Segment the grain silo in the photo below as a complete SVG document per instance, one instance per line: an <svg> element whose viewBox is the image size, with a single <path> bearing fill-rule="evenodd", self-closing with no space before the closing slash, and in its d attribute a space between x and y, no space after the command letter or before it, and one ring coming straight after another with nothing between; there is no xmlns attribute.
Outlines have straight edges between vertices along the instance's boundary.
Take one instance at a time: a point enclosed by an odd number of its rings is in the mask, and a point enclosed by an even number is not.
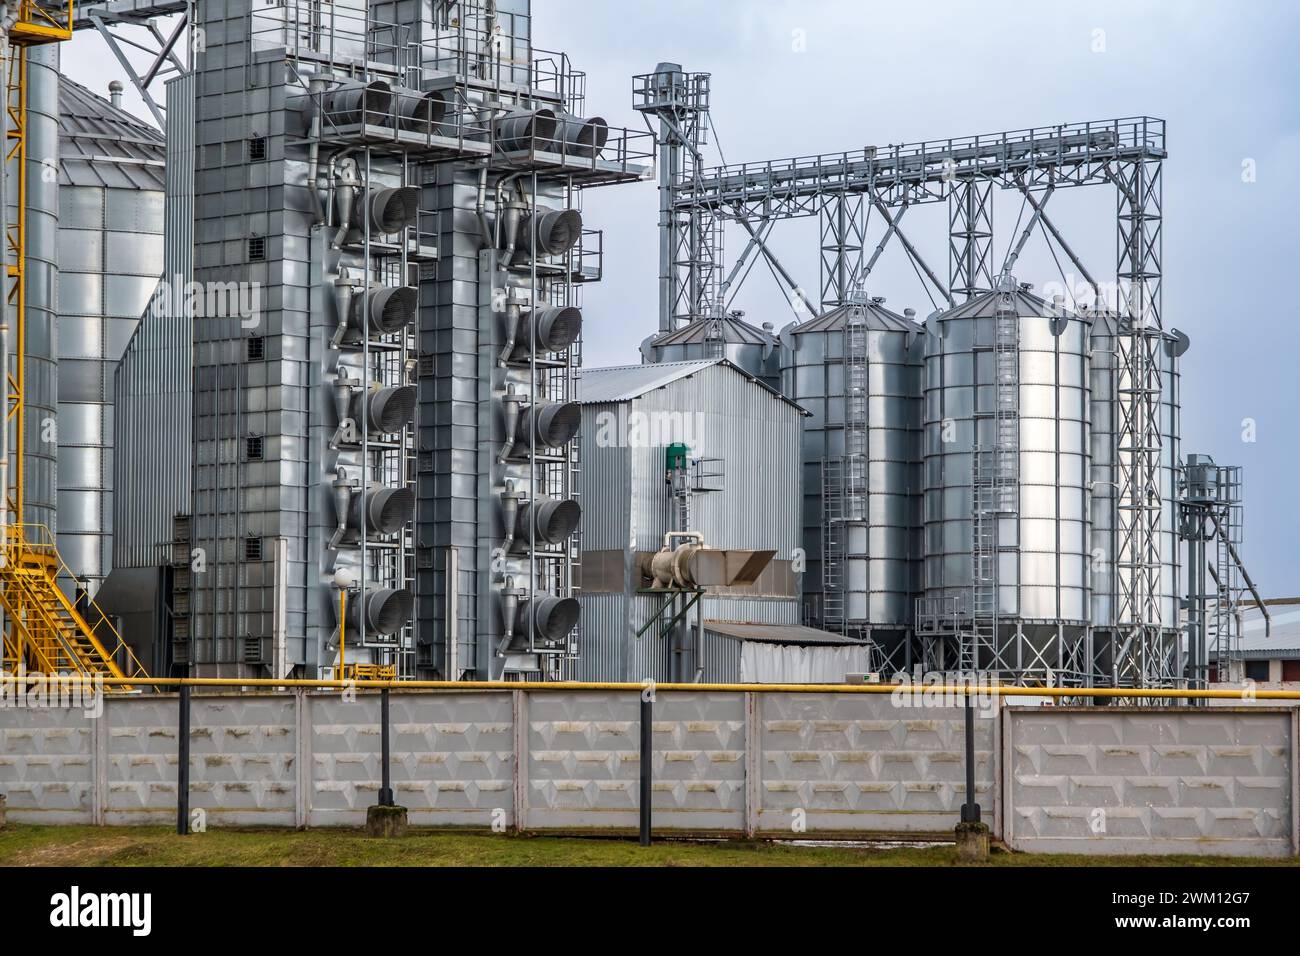
<svg viewBox="0 0 1300 956"><path fill-rule="evenodd" d="M918 612L918 630L938 647L931 667L991 670L1010 680L1085 680L1089 626L1089 321L1039 297L1004 274L993 291L980 294L930 320L926 338L925 483L925 582Z"/></svg>
<svg viewBox="0 0 1300 956"><path fill-rule="evenodd" d="M910 663L907 637L920 580L920 466L924 332L908 309L902 316L886 308L879 297L834 309L782 331L782 392L810 413L803 435L803 540L808 562L805 592L811 619L824 628L871 638L889 655L889 664L902 669Z"/></svg>
<svg viewBox="0 0 1300 956"><path fill-rule="evenodd" d="M163 272L163 217L165 146L161 133L120 108L121 83L115 83L111 102L63 76L59 85L58 372L58 541L60 553L75 576L94 594L112 567L112 544L114 423L113 392L116 369Z"/></svg>
<svg viewBox="0 0 1300 956"><path fill-rule="evenodd" d="M644 361L657 363L706 360L724 358L773 387L778 387L780 378L780 362L779 343L771 323L766 323L760 328L744 321L738 312L719 318L700 318L673 330L657 334L646 339L641 346Z"/></svg>

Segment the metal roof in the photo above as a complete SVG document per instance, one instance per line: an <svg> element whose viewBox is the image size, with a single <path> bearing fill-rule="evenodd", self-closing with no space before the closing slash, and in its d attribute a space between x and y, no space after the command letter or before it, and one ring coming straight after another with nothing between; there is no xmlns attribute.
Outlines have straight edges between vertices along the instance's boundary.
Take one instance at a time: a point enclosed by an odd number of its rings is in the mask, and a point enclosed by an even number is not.
<svg viewBox="0 0 1300 956"><path fill-rule="evenodd" d="M843 635L800 625L784 624L766 624L705 619L704 624L705 629L718 635L738 640L787 645L844 645L865 646L866 643Z"/></svg>
<svg viewBox="0 0 1300 956"><path fill-rule="evenodd" d="M651 347L675 345L714 343L727 344L776 345L776 339L774 335L732 316L721 318L708 318L698 319L672 331L661 333L650 340Z"/></svg>
<svg viewBox="0 0 1300 956"><path fill-rule="evenodd" d="M163 191L165 186L165 141L163 135L153 127L65 76L60 76L59 99L59 161L61 186L85 186Z"/></svg>
<svg viewBox="0 0 1300 956"><path fill-rule="evenodd" d="M1058 312L1043 298L1033 293L1025 286L1017 284L1010 294L1012 305L1016 314L1023 317L1035 316L1054 319L1058 313L1062 318L1076 318L1086 322L1092 322L1090 315L1074 312L1061 306ZM1002 307L1003 292L995 290L980 293L937 316L937 321L995 316Z"/></svg>
<svg viewBox="0 0 1300 956"><path fill-rule="evenodd" d="M788 328L788 333L796 335L815 332L842 331L850 317L861 317L866 329L910 332L920 334L924 332L924 328L915 321L884 307L882 299L873 299L867 302L842 305Z"/></svg>
<svg viewBox="0 0 1300 956"><path fill-rule="evenodd" d="M618 403L628 401L714 366L723 366L762 388L775 397L792 405L805 415L809 414L806 410L760 380L725 358L713 358L704 360L656 363L600 368L582 368L578 370L578 400L583 404Z"/></svg>
<svg viewBox="0 0 1300 956"><path fill-rule="evenodd" d="M1259 608L1253 605L1243 605L1240 649L1246 657L1251 659L1290 658L1300 657L1300 604L1276 604L1267 601L1271 617L1271 634L1265 638L1263 616Z"/></svg>

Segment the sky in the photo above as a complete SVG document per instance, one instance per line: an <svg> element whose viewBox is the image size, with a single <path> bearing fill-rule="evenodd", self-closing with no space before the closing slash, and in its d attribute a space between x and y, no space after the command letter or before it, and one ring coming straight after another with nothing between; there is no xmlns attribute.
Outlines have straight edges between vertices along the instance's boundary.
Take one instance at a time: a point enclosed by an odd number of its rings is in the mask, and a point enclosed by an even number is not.
<svg viewBox="0 0 1300 956"><path fill-rule="evenodd" d="M754 161L1117 117L1150 116L1167 120L1169 158L1164 165L1164 324L1189 334L1192 346L1182 361L1182 449L1243 466L1246 508L1243 556L1265 597L1300 596L1300 509L1295 477L1300 474L1300 331L1289 287L1300 268L1300 5L1289 0L1222 2L943 0L904 4L856 0L657 0L651 3L533 0L534 38L540 48L564 51L587 76L587 109L615 126L645 128L631 106L631 77L667 60L712 75L711 116L718 135L708 161ZM639 362L637 344L656 329L657 194L650 182L589 190L583 201L586 226L604 229L604 280L584 290L584 355L588 366ZM1057 190L1047 211L1092 273L1113 279L1115 269L1114 190L1102 186ZM819 282L816 220L778 223L770 245L801 286L815 294ZM867 291L926 316L934 307L894 242L871 275ZM770 273L756 267L734 301L748 321L783 326L795 317ZM121 71L98 37L80 33L64 51L65 72L98 92ZM937 272L947 271L944 207L911 210L902 228ZM1063 277L1040 237L1034 238L1016 263L1016 277L1040 287ZM1004 193L994 207L995 261L1000 262L1016 236L1022 202ZM872 217L867 244L874 249L883 227ZM728 232L727 253L737 255L744 241ZM140 112L139 101L129 89L126 104Z"/></svg>

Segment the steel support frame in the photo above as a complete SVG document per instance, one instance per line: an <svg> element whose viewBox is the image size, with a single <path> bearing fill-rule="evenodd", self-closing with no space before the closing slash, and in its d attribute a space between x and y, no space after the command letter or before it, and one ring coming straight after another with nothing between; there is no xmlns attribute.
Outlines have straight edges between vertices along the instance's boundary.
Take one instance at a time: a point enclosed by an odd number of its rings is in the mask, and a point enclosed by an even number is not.
<svg viewBox="0 0 1300 956"><path fill-rule="evenodd" d="M1159 161L1116 163L1109 174L1117 189L1117 272L1120 324L1117 339L1119 425L1116 438L1117 489L1116 642L1111 658L1114 686L1169 687L1178 682L1177 638L1171 633L1177 622L1164 622L1161 605L1161 537L1164 511L1161 484L1163 440L1161 425L1162 380L1160 351L1164 346L1161 315L1162 285L1162 167Z"/></svg>
<svg viewBox="0 0 1300 956"><path fill-rule="evenodd" d="M949 287L953 296L965 301L993 288L992 260L993 210L992 204L993 180L982 177L971 177L956 182L949 196Z"/></svg>
<svg viewBox="0 0 1300 956"><path fill-rule="evenodd" d="M858 292L863 273L863 252L866 239L866 224L864 194L860 192L842 192L831 194L825 198L819 213L820 237L820 301L822 312L849 303L853 292Z"/></svg>
<svg viewBox="0 0 1300 956"><path fill-rule="evenodd" d="M176 51L190 24L190 11L187 6L169 33L165 35L156 21L157 13L115 15L93 10L86 14L89 24L99 33L138 92L160 128L165 126L165 104L153 95L157 81L185 74L190 68ZM144 53L151 59L150 65L141 74L126 53L129 48ZM138 27L147 33L142 40L131 39L113 29L122 26Z"/></svg>

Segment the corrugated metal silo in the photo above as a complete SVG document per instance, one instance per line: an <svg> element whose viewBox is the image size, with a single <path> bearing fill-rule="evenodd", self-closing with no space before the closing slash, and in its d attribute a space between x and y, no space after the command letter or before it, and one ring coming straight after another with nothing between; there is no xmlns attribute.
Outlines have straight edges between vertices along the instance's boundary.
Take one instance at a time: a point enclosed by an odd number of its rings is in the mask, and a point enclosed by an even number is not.
<svg viewBox="0 0 1300 956"><path fill-rule="evenodd" d="M26 145L28 158L25 279L26 313L23 318L26 360L24 370L24 461L23 465L24 521L56 531L57 394L58 383L55 344L59 192L57 179L50 174L58 157L59 53L56 45L31 47L27 49L27 110ZM8 222L16 222L12 205ZM34 530L28 538L42 539Z"/></svg>
<svg viewBox="0 0 1300 956"><path fill-rule="evenodd" d="M58 367L58 544L66 564L95 592L112 566L114 417L113 396L115 370L157 285L163 270L164 139L156 130L80 85L62 77L59 87L59 192L58 258L59 272Z"/></svg>
<svg viewBox="0 0 1300 956"><path fill-rule="evenodd" d="M924 330L911 317L886 309L883 299L877 298L840 307L782 331L782 393L811 413L803 434L803 525L808 564L805 593L813 596L812 618L826 628L869 634L899 667L920 580L920 469Z"/></svg>
<svg viewBox="0 0 1300 956"><path fill-rule="evenodd" d="M689 323L673 331L661 333L646 339L642 346L643 360L653 363L696 361L725 358L746 372L774 387L778 386L780 373L779 344L771 323L765 323L761 329L745 322L735 314L722 318L704 318Z"/></svg>
<svg viewBox="0 0 1300 956"><path fill-rule="evenodd" d="M964 651L941 666L995 670L1013 679L1054 676L1081 681L1089 616L1089 321L1041 298L1005 275L996 290L978 295L929 321L926 339L925 484L925 585L921 628L929 630L937 621L958 622ZM978 481L982 503L975 508L974 485Z"/></svg>

